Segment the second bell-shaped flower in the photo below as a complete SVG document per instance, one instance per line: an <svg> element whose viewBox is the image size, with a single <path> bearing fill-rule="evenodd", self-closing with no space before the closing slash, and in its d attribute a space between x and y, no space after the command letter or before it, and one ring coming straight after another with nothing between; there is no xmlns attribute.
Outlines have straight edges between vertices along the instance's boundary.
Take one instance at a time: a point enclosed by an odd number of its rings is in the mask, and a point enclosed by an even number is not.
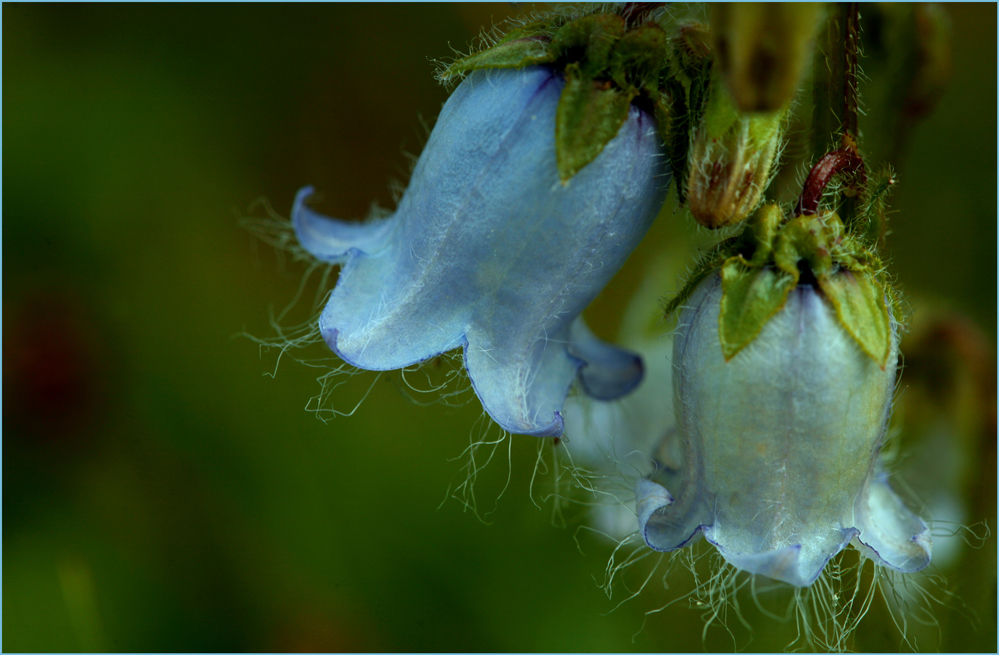
<svg viewBox="0 0 999 655"><path fill-rule="evenodd" d="M642 378L641 358L597 340L578 316L613 276L645 234L663 203L671 176L653 117L634 105L619 132L593 161L566 182L560 181L556 163L555 134L556 108L565 82L560 75L542 66L518 70L476 71L463 81L447 101L394 215L383 220L351 224L319 215L305 204L313 189L299 191L292 216L300 243L316 258L344 267L320 319L320 331L327 344L343 360L359 368L373 370L401 369L460 347L471 382L486 411L504 430L542 436L562 434L562 406L574 381L593 398L610 399L630 392Z"/></svg>
<svg viewBox="0 0 999 655"><path fill-rule="evenodd" d="M733 567L803 587L813 584L832 557L851 544L879 564L904 573L919 571L930 563L931 543L928 526L897 497L878 461L886 437L898 357L896 329L892 330L889 356L883 368L862 350L841 324L829 299L821 290L805 283L792 289L785 304L750 344L727 361L719 339L720 310L723 288L720 274L704 280L686 303L674 341L673 363L677 429L665 438L656 454L657 472L637 485L639 529L650 548L662 551L678 550L703 535ZM838 283L856 291L856 276L846 271L836 274Z"/></svg>

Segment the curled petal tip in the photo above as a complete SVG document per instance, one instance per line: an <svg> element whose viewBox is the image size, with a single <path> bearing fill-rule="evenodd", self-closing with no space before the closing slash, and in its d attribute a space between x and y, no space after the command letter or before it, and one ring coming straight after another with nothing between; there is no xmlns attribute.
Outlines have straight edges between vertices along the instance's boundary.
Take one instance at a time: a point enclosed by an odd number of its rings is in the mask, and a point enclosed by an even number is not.
<svg viewBox="0 0 999 655"><path fill-rule="evenodd" d="M340 264L345 263L352 254L369 254L375 252L384 246L391 225L389 221L347 222L324 216L308 206L307 202L314 193L313 186L304 186L296 195L292 212L292 223L297 237L303 248L319 260Z"/></svg>
<svg viewBox="0 0 999 655"><path fill-rule="evenodd" d="M631 352L606 343L595 336L586 325L582 318L578 318L572 326L569 354L581 361L579 379L584 391L592 398L605 401L614 400L628 394L639 385L644 375L644 366L641 356Z"/></svg>
<svg viewBox="0 0 999 655"><path fill-rule="evenodd" d="M883 478L879 477L871 482L867 494L858 500L859 533L856 540L864 546L867 554L886 566L904 573L917 572L930 564L932 553L932 544L928 526L921 518L911 512Z"/></svg>
<svg viewBox="0 0 999 655"><path fill-rule="evenodd" d="M564 419L561 411L556 411L551 422L543 429L539 432L535 433L529 433L533 436L544 437L558 437L563 435L564 431Z"/></svg>
<svg viewBox="0 0 999 655"><path fill-rule="evenodd" d="M673 496L665 487L647 479L640 479L636 487L637 509L640 531L646 544L654 550L663 552L677 550L700 538L704 527L695 513L683 507L678 507Z"/></svg>

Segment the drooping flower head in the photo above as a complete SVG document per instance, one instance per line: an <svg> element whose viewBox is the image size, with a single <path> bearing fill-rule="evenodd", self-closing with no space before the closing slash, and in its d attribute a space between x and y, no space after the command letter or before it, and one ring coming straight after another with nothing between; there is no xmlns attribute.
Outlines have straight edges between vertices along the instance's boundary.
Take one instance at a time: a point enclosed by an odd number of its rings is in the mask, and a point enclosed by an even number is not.
<svg viewBox="0 0 999 655"><path fill-rule="evenodd" d="M346 362L366 370L401 369L461 347L471 383L488 414L507 431L545 436L563 433L562 404L575 381L590 396L609 400L630 392L643 376L640 357L604 343L592 335L578 316L608 282L647 231L663 203L671 177L655 117L644 109L616 96L617 89L605 85L595 90L591 67L582 75L579 61L564 72L547 65L497 69L494 63L464 66L471 71L447 101L393 217L358 225L321 216L306 205L313 189L305 187L296 198L292 219L300 242L314 257L344 267L320 319L320 332L331 349ZM612 119L587 128L569 113L588 106L579 84L613 103ZM576 128L599 131L595 141L582 140ZM613 16L622 33L602 46L624 40L623 20ZM561 49L540 58L557 60ZM535 62L534 55L515 63Z"/></svg>
<svg viewBox="0 0 999 655"><path fill-rule="evenodd" d="M673 351L676 431L657 451L658 471L638 484L638 512L642 535L650 547L662 551L678 549L703 535L734 567L802 586L811 585L831 558L850 543L881 564L903 572L919 571L930 562L930 540L926 523L910 512L892 490L877 461L888 425L898 357L896 321L885 282L870 255L844 231L836 215L804 216L788 221L778 231L779 210L772 206L759 214L753 232L699 282L684 301ZM807 271L811 279L801 280L800 269Z"/></svg>

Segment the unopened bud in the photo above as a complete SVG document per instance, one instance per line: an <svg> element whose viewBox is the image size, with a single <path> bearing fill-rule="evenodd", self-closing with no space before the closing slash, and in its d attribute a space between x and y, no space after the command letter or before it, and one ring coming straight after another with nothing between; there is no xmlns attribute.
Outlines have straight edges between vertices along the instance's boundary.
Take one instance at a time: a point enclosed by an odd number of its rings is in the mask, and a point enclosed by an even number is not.
<svg viewBox="0 0 999 655"><path fill-rule="evenodd" d="M782 139L788 108L773 112L745 114L737 109L719 74L716 70L712 76L704 111L697 126L688 159L687 200L690 210L697 221L706 227L713 229L741 222L759 205L763 192L771 178L771 172Z"/></svg>

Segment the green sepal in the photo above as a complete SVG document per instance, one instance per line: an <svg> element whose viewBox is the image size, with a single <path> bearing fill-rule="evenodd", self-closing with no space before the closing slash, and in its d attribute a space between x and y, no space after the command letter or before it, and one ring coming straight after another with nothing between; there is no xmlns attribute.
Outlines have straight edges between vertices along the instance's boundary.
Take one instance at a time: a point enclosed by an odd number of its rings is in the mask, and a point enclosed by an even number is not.
<svg viewBox="0 0 999 655"><path fill-rule="evenodd" d="M883 264L858 238L846 233L842 223L834 213L821 216L803 216L792 219L780 231L776 238L773 259L778 268L787 272L796 271L800 261L805 261L820 287L834 307L841 324L865 353L883 368L890 353L891 341L891 330L885 286L878 280Z"/></svg>
<svg viewBox="0 0 999 655"><path fill-rule="evenodd" d="M818 284L835 309L840 322L846 331L857 343L864 352L874 359L883 370L886 364L891 351L891 326L884 288L871 273L842 270L836 273L819 277Z"/></svg>
<svg viewBox="0 0 999 655"><path fill-rule="evenodd" d="M687 90L676 78L666 78L664 85L665 89L654 102L655 113L660 135L664 141L666 153L669 158L679 202L682 206L686 201L686 186L690 128L690 112L686 103Z"/></svg>
<svg viewBox="0 0 999 655"><path fill-rule="evenodd" d="M762 266L770 261L773 249L773 245L784 218L782 209L777 204L768 204L759 208L752 217L743 233L750 242L752 253L750 263L755 266Z"/></svg>
<svg viewBox="0 0 999 655"><path fill-rule="evenodd" d="M645 23L628 31L625 19L616 13L595 13L571 19L564 15L537 21L513 30L494 45L456 62L438 76L444 81L476 69L497 68L520 68L531 65L548 64L564 74L565 84L557 108L555 137L557 165L561 181L565 183L589 163L594 160L627 120L630 103L641 93L653 107L660 127L671 122L669 117L680 114L670 103L671 96L662 91L662 75L669 59L670 44L666 32L656 23Z"/></svg>
<svg viewBox="0 0 999 655"><path fill-rule="evenodd" d="M711 65L710 50L710 34L704 25L691 21L682 21L670 31L669 50L666 60L666 67L661 76L662 90L668 104L671 120L667 132L660 121L660 127L670 161L681 206L686 203L686 188L688 157L693 126L699 124L707 93Z"/></svg>
<svg viewBox="0 0 999 655"><path fill-rule="evenodd" d="M835 215L828 215L822 220L809 216L797 217L787 222L777 235L774 248L774 263L782 270L788 273L797 270L799 261L805 260L816 277L824 275L833 268L832 250L836 248L834 244L842 238L842 224Z"/></svg>
<svg viewBox="0 0 999 655"><path fill-rule="evenodd" d="M784 305L790 292L798 284L798 273L789 274L782 270L769 267L757 268L748 264L742 256L735 256L726 260L721 267L722 293L719 321L719 334L723 355L726 361L730 360L757 337L765 325Z"/></svg>
<svg viewBox="0 0 999 655"><path fill-rule="evenodd" d="M717 245L711 250L701 254L691 271L687 276L680 291L671 298L665 305L663 311L663 316L667 318L680 309L701 282L711 275L716 273L724 261L733 255L733 247L736 240L730 239Z"/></svg>
<svg viewBox="0 0 999 655"><path fill-rule="evenodd" d="M711 34L707 26L699 22L691 20L681 20L671 31L671 50L668 61L671 76L682 82L685 86L689 86L691 81L705 73L711 62Z"/></svg>
<svg viewBox="0 0 999 655"><path fill-rule="evenodd" d="M669 103L671 122L663 136L677 190L679 203L683 205L687 203L690 157L694 127L699 125L705 108L709 88L711 58L687 52L682 36L672 40L672 48L668 63L668 71L664 72L662 82L664 93ZM681 27L681 36L686 28Z"/></svg>
<svg viewBox="0 0 999 655"><path fill-rule="evenodd" d="M570 64L566 69L566 82L557 105L555 131L556 161L560 179L564 184L585 166L596 158L610 140L614 138L627 118L631 101L638 91L627 92L615 88L608 82L596 81L581 74L580 64Z"/></svg>
<svg viewBox="0 0 999 655"><path fill-rule="evenodd" d="M779 206L772 204L758 209L740 234L721 243L702 256L680 292L664 308L667 316L679 309L703 280L716 272L721 274L722 293L719 321L719 339L726 362L756 338L765 325L785 304L789 293L801 280L802 271L815 281L833 307L840 324L866 355L884 368L891 353L893 329L904 329L905 306L886 275L884 264L859 235L850 234L835 213L795 217L786 221Z"/></svg>
<svg viewBox="0 0 999 655"><path fill-rule="evenodd" d="M831 249L833 261L841 267L854 271L876 274L880 274L885 268L883 263L872 250L865 246L862 240L845 232L832 245Z"/></svg>
<svg viewBox="0 0 999 655"><path fill-rule="evenodd" d="M664 143L668 143L670 138L670 131L671 127L676 121L675 113L673 107L669 94L658 89L654 89L648 94L652 104L654 115L660 136Z"/></svg>
<svg viewBox="0 0 999 655"><path fill-rule="evenodd" d="M664 309L664 316L668 317L682 306L700 283L710 275L718 271L729 260L737 259L747 266L757 269L772 265L773 259L773 245L784 221L783 210L775 203L760 208L740 233L718 244L713 248L700 256L680 291L667 302ZM786 275L797 279L798 272L795 261Z"/></svg>
<svg viewBox="0 0 999 655"><path fill-rule="evenodd" d="M519 68L555 61L556 54L551 47L551 38L547 35L550 28L547 21L536 21L510 32L494 45L454 62L441 73L440 80L446 80L478 69Z"/></svg>
<svg viewBox="0 0 999 655"><path fill-rule="evenodd" d="M610 61L610 54L615 45L625 33L625 21L621 16L610 14L592 14L567 23L558 29L552 40L552 51L557 53L559 59L568 62L577 62L581 64L581 72L584 77L594 78L603 74L607 71Z"/></svg>
<svg viewBox="0 0 999 655"><path fill-rule="evenodd" d="M668 38L662 28L653 23L646 23L624 34L611 50L609 58L609 75L619 88L644 90L651 94L658 94L659 77L667 61Z"/></svg>

